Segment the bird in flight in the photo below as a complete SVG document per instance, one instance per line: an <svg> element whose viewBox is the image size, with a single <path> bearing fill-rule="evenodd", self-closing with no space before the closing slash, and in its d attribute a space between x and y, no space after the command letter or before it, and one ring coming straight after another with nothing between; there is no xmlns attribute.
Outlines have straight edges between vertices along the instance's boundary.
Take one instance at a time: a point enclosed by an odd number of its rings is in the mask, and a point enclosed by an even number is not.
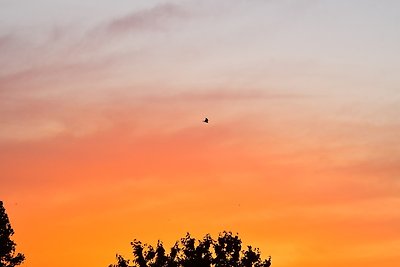
<svg viewBox="0 0 400 267"><path fill-rule="evenodd" d="M208 121L209 121L207 117L206 117L203 122L208 123Z"/></svg>

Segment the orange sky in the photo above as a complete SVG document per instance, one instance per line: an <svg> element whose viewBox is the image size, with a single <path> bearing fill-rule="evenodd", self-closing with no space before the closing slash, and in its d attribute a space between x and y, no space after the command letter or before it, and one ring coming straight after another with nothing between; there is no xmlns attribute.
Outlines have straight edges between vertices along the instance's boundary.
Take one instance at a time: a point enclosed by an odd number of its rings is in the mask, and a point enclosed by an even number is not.
<svg viewBox="0 0 400 267"><path fill-rule="evenodd" d="M223 230L238 232L244 243L259 247L264 257L272 254L273 266L291 267L338 266L366 267L378 265L388 267L400 266L400 230L400 147L397 140L400 135L399 55L400 37L396 29L398 2L350 1L346 4L323 1L220 1L141 1L117 4L98 2L59 1L55 4L40 0L40 10L28 17L20 16L21 11L37 10L36 5L3 1L0 14L4 21L0 28L0 154L0 194L16 234L17 250L25 254L27 267L52 266L106 266L114 261L115 253L130 256L130 241L136 238L154 245L159 238L168 246L188 232L201 239L207 232L215 236ZM209 125L201 122L206 115L210 120Z"/></svg>

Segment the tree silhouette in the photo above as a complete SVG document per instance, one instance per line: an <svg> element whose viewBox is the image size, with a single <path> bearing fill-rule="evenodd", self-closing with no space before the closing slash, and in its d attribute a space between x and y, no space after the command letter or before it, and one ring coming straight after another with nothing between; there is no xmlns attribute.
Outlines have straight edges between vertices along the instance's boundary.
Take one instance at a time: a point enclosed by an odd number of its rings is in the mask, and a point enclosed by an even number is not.
<svg viewBox="0 0 400 267"><path fill-rule="evenodd" d="M15 242L11 240L11 236L15 233L14 232L9 221L8 215L7 215L2 201L0 201L0 267L13 267L19 265L23 262L25 258L23 254L19 253L15 255L15 246L16 246Z"/></svg>
<svg viewBox="0 0 400 267"><path fill-rule="evenodd" d="M230 232L225 231L219 234L216 241L208 234L202 240L197 240L188 233L170 249L170 253L167 254L162 242L159 240L155 249L150 245L144 244L137 240L131 242L134 258L130 266L130 260L125 260L122 256L117 254L117 263L109 265L109 267L267 267L271 266L271 257L266 260L261 260L261 254L258 248L254 248L248 245L246 250L242 250L242 242L238 235L234 235Z"/></svg>
<svg viewBox="0 0 400 267"><path fill-rule="evenodd" d="M216 255L214 262L216 267L237 267L241 264L240 260L241 244L241 240L237 235L233 236L231 232L223 232L223 234L220 234L214 247Z"/></svg>

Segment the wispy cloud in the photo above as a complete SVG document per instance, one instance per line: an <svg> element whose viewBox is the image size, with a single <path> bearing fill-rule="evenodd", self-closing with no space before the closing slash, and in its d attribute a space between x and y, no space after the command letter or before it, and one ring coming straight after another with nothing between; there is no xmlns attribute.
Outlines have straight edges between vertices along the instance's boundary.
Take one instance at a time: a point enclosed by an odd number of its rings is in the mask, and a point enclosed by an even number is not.
<svg viewBox="0 0 400 267"><path fill-rule="evenodd" d="M190 91L179 93L166 93L163 95L159 95L151 94L142 96L141 99L145 101L160 102L187 101L192 103L195 102L207 102L230 101L246 101L269 100L296 100L304 98L308 98L312 96L305 94L287 93L267 92L270 90L236 89L208 89L206 90L202 90L198 92L190 92Z"/></svg>
<svg viewBox="0 0 400 267"><path fill-rule="evenodd" d="M88 52L92 52L99 49L112 46L113 42L126 38L136 38L150 32L155 33L166 32L171 29L171 25L182 20L190 18L191 15L189 9L179 5L168 3L156 5L153 7L132 12L122 16L109 19L87 30L78 42L69 49L78 50L82 49ZM139 42L140 38L135 40Z"/></svg>
<svg viewBox="0 0 400 267"><path fill-rule="evenodd" d="M154 7L132 12L118 17L110 18L93 26L87 27L87 25L64 26L55 25L50 31L37 33L42 36L33 43L30 36L25 33L17 33L16 37L13 34L7 33L0 36L0 58L7 59L8 65L15 65L19 68L12 67L3 69L4 75L0 79L5 79L20 81L19 77L25 77L21 80L26 80L26 76L30 76L37 77L36 73L54 69L72 69L70 65L85 64L103 59L108 50L112 50L116 40L120 40L126 37L132 37L132 33L137 33L136 40L139 41L139 35L151 31L164 32L168 30L171 23L190 17L189 9L182 6L169 3L155 5ZM26 65L26 59L30 60ZM12 79L14 75L16 79Z"/></svg>
<svg viewBox="0 0 400 267"><path fill-rule="evenodd" d="M132 13L122 17L113 20L109 22L102 26L104 30L108 33L114 34L130 32L136 30L142 31L143 30L154 30L165 29L167 22L174 19L179 19L188 17L189 13L183 7L173 4L168 3L164 4L158 5L152 8Z"/></svg>

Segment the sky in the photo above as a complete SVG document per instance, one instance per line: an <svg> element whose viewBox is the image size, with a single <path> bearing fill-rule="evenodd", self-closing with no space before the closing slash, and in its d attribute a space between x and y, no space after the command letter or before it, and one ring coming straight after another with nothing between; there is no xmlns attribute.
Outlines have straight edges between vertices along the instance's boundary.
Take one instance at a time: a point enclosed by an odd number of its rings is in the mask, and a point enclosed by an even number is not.
<svg viewBox="0 0 400 267"><path fill-rule="evenodd" d="M159 238L168 247L188 232L197 238L227 230L239 233L244 245L259 246L264 257L271 255L273 266L289 267L376 266L394 267L400 265L400 118L400 32L399 1L348 0L344 1L312 0L185 0L181 1L139 0L131 1L79 0L0 0L0 197L10 218L18 251L26 255L25 267L54 266L62 267L105 266L114 262L116 252L130 258L130 241L137 239L154 245ZM209 124L201 123L205 116L209 118Z"/></svg>

